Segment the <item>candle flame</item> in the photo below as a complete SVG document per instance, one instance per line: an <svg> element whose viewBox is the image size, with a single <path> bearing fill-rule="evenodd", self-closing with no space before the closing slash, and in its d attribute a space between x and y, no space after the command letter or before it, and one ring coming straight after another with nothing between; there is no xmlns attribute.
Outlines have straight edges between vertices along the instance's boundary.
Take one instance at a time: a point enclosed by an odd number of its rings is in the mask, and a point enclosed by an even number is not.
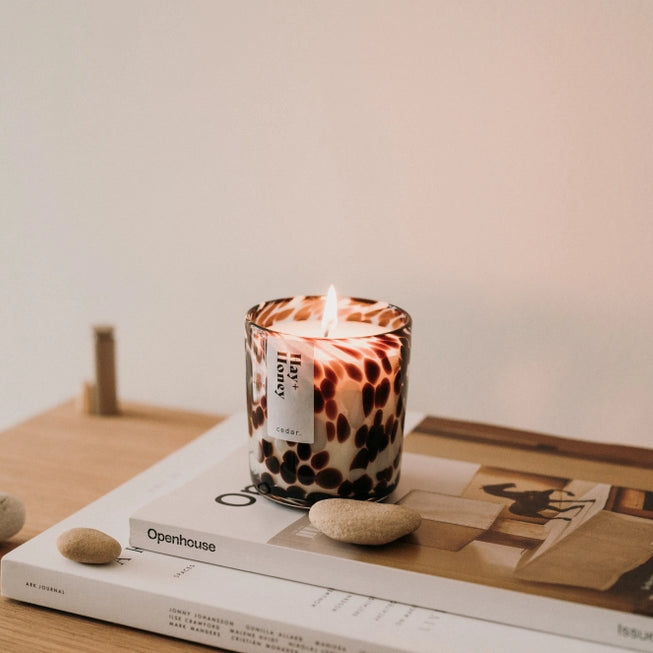
<svg viewBox="0 0 653 653"><path fill-rule="evenodd" d="M324 337L328 337L330 333L336 326L338 322L337 309L337 296L333 285L330 285L326 298L325 306L322 321L322 329Z"/></svg>

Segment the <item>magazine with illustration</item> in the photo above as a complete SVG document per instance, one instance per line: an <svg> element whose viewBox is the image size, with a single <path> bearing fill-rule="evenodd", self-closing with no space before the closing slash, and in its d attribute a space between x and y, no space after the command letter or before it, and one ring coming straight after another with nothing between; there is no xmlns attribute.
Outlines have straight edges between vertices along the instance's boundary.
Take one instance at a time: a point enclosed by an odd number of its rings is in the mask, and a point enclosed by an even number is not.
<svg viewBox="0 0 653 653"><path fill-rule="evenodd" d="M347 544L330 539L312 526L306 512L276 504L257 493L249 478L247 447L235 450L188 483L157 498L132 514L130 521L131 546L220 565L459 614L643 650L653 649L653 451L615 445L605 445L430 417L421 421L406 438L399 485L391 500L420 511L423 521L416 532L392 543L376 547Z"/></svg>

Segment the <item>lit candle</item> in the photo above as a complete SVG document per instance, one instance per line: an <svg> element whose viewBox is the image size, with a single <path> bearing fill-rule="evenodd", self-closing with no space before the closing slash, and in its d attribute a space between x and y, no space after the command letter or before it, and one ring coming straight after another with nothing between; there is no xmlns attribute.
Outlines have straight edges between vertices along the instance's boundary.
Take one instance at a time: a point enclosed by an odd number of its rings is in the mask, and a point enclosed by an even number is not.
<svg viewBox="0 0 653 653"><path fill-rule="evenodd" d="M259 492L282 503L305 507L328 495L379 501L393 490L398 479L403 435L411 323L410 316L403 310L384 302L349 298L337 299L331 289L327 297L297 297L266 302L252 308L246 318L247 388L250 442L250 468L253 480Z"/></svg>
<svg viewBox="0 0 653 653"><path fill-rule="evenodd" d="M382 333L388 329L372 323L360 321L343 321L338 319L337 296L333 285L331 285L326 297L322 320L313 319L309 320L286 320L273 324L272 330L289 335L314 338L347 338L368 336Z"/></svg>

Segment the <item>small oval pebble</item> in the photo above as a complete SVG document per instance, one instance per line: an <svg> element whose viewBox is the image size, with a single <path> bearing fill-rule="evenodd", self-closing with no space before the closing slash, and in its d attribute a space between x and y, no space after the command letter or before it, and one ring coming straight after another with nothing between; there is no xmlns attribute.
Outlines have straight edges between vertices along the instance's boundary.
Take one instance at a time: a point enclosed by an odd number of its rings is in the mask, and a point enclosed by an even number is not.
<svg viewBox="0 0 653 653"><path fill-rule="evenodd" d="M122 548L121 544L112 537L97 529L80 527L71 529L60 534L57 540L57 547L63 556L76 562L94 564L105 564L110 562L120 555Z"/></svg>
<svg viewBox="0 0 653 653"><path fill-rule="evenodd" d="M309 509L309 519L312 525L330 538L343 542L366 545L381 545L386 544L412 532L418 528L422 519L420 513L402 505L377 503L350 499L333 498L317 502Z"/></svg>
<svg viewBox="0 0 653 653"><path fill-rule="evenodd" d="M0 543L8 539L20 531L24 524L26 514L24 505L21 500L17 497L8 493L0 492Z"/></svg>

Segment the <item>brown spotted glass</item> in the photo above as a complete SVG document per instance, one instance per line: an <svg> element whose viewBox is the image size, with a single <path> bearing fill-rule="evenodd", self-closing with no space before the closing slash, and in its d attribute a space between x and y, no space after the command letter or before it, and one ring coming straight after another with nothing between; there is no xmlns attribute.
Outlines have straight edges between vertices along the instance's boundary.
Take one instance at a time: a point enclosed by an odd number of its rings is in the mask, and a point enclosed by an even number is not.
<svg viewBox="0 0 653 653"><path fill-rule="evenodd" d="M249 461L252 480L260 494L283 504L307 508L320 499L338 497L378 501L388 496L397 485L400 473L411 336L411 318L405 311L388 303L357 298L339 298L337 306L338 326L326 337L320 325L326 298L319 296L302 296L264 302L248 310L245 326L247 403L249 434Z"/></svg>

